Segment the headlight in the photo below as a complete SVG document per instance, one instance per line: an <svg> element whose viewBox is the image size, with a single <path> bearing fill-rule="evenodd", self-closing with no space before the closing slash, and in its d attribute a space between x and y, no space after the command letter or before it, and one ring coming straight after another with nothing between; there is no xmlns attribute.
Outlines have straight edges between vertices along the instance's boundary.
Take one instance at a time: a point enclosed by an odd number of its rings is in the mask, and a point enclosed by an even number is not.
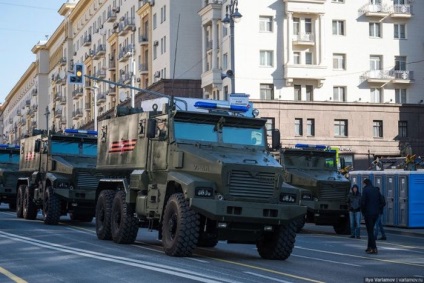
<svg viewBox="0 0 424 283"><path fill-rule="evenodd" d="M55 181L54 186L56 188L64 189L69 188L69 183L65 181L57 180L59 181Z"/></svg>
<svg viewBox="0 0 424 283"><path fill-rule="evenodd" d="M281 193L280 196L280 202L295 203L296 201L296 195L294 194L285 193Z"/></svg>
<svg viewBox="0 0 424 283"><path fill-rule="evenodd" d="M200 197L212 197L213 195L213 189L211 188L196 188L195 191L195 196Z"/></svg>
<svg viewBox="0 0 424 283"><path fill-rule="evenodd" d="M302 200L312 200L313 199L312 194L308 193L303 193L302 196Z"/></svg>

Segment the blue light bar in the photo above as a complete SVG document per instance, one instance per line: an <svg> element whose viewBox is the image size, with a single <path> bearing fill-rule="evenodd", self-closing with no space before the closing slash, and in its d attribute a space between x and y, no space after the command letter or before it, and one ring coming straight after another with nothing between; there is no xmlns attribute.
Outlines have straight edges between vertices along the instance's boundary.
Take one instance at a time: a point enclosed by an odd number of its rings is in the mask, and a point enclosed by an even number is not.
<svg viewBox="0 0 424 283"><path fill-rule="evenodd" d="M18 145L4 144L0 144L0 148L13 149L18 149L21 147Z"/></svg>
<svg viewBox="0 0 424 283"><path fill-rule="evenodd" d="M328 147L325 145L320 145L304 144L296 144L295 147L298 148L302 148L307 149L305 148L316 149L325 149Z"/></svg>
<svg viewBox="0 0 424 283"><path fill-rule="evenodd" d="M198 108L211 109L222 109L232 111L243 112L247 112L249 109L249 105L245 106L246 105L230 105L220 104L213 102L207 102L199 101L195 103L194 106Z"/></svg>
<svg viewBox="0 0 424 283"><path fill-rule="evenodd" d="M65 133L72 134L83 134L94 135L98 135L98 132L93 130L85 130L69 129L65 129Z"/></svg>

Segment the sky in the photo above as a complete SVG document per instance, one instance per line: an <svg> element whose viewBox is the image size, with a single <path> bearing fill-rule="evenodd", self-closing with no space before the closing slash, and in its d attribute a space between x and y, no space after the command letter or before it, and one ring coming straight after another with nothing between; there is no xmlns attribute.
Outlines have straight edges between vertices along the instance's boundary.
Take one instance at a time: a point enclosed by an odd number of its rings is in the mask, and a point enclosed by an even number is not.
<svg viewBox="0 0 424 283"><path fill-rule="evenodd" d="M32 62L36 61L36 56L30 50L41 40L45 40L47 36L52 35L64 18L57 12L61 6L67 0L0 0L0 103L4 102L6 97L28 68Z"/></svg>

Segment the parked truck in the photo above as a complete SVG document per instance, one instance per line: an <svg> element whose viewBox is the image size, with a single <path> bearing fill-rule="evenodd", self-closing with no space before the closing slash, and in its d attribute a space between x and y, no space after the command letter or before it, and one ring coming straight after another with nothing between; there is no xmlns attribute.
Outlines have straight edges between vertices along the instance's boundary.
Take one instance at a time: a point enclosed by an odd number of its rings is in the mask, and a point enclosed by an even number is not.
<svg viewBox="0 0 424 283"><path fill-rule="evenodd" d="M96 131L81 131L73 129L68 129L63 133L38 134L21 140L21 150L19 168L21 176L18 180L17 185L18 190L17 197L17 218L36 219L38 210L42 210L44 223L51 225L58 224L61 216L68 213L72 221L91 222L95 213L95 198L96 188L101 176L96 169L97 142Z"/></svg>
<svg viewBox="0 0 424 283"><path fill-rule="evenodd" d="M19 146L4 144L0 144L0 203L8 203L9 209L14 210L16 209L16 185L18 177L19 161L19 157L20 151Z"/></svg>
<svg viewBox="0 0 424 283"><path fill-rule="evenodd" d="M280 165L266 149L266 120L252 117L244 117L239 114L248 110L249 106L231 105L200 101L193 104L204 111L187 111L188 107L180 107L172 98L162 106L151 102L152 109L127 109L128 116L118 109L116 117L99 122L98 158L97 167L107 177L100 180L97 190L96 219L96 232L99 239L123 244L134 243L139 227L158 231L165 253L171 256L190 256L196 246L213 247L220 241L255 244L262 258L283 260L289 257L293 249L296 235L296 220L306 214L306 208L299 205L299 196L296 190L282 190L283 177Z"/></svg>
<svg viewBox="0 0 424 283"><path fill-rule="evenodd" d="M302 189L301 194L301 204L308 206L306 217L304 222L310 222L319 225L332 225L337 234L350 234L350 228L347 201L348 195L350 188L350 181L342 174L338 172L337 165L337 153L324 145L318 145L298 144L293 148L283 148L279 152L280 163L283 165L285 182ZM305 224L299 222L298 230Z"/></svg>

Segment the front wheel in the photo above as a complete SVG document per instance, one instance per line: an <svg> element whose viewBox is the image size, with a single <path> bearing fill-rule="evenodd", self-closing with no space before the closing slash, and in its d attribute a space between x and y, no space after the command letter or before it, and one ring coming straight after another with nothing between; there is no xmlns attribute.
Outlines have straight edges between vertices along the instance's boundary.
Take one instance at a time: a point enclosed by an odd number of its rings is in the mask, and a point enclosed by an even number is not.
<svg viewBox="0 0 424 283"><path fill-rule="evenodd" d="M163 218L162 229L162 243L166 254L172 256L190 256L195 248L199 237L199 215L192 210L190 208L182 193L178 193L172 195L167 202Z"/></svg>
<svg viewBox="0 0 424 283"><path fill-rule="evenodd" d="M121 244L130 244L134 242L137 236L138 230L138 219L133 216L133 210L130 205L126 201L126 194L123 190L116 193L116 194L113 200L112 209L112 217L111 228L112 238L114 242Z"/></svg>
<svg viewBox="0 0 424 283"><path fill-rule="evenodd" d="M25 219L32 220L36 219L37 215L37 207L33 199L34 197L34 190L27 186L25 186L25 189L23 197L23 218Z"/></svg>
<svg viewBox="0 0 424 283"><path fill-rule="evenodd" d="M20 185L18 188L17 192L16 203L16 212L17 218L23 218L23 199L26 185Z"/></svg>
<svg viewBox="0 0 424 283"><path fill-rule="evenodd" d="M290 256L292 251L294 247L296 234L296 221L293 221L286 225L277 226L273 232L264 232L256 244L258 252L261 257L265 259L278 260L285 260Z"/></svg>
<svg viewBox="0 0 424 283"><path fill-rule="evenodd" d="M55 195L52 187L47 187L44 193L43 210L44 219L44 223L50 225L57 225L60 219L61 209L60 200L56 194Z"/></svg>
<svg viewBox="0 0 424 283"><path fill-rule="evenodd" d="M115 195L115 191L111 190L103 190L100 194L97 201L95 214L96 220L96 232L98 239L103 240L112 240L111 227L112 203Z"/></svg>

